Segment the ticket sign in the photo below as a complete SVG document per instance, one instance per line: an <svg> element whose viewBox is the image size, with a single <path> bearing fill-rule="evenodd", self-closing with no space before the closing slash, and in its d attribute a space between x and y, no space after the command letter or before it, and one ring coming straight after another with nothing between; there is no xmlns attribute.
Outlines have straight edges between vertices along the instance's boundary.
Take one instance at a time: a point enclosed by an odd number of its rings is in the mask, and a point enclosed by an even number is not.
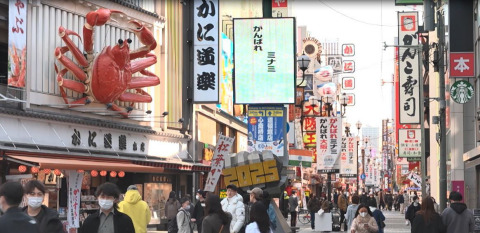
<svg viewBox="0 0 480 233"><path fill-rule="evenodd" d="M399 129L399 157L421 157L422 153L421 152L421 129Z"/></svg>
<svg viewBox="0 0 480 233"><path fill-rule="evenodd" d="M277 161L274 159L256 163L243 165L224 169L223 171L224 179L224 184L232 184L238 187L245 187L257 185L272 182L279 181L280 179L279 173L277 167Z"/></svg>

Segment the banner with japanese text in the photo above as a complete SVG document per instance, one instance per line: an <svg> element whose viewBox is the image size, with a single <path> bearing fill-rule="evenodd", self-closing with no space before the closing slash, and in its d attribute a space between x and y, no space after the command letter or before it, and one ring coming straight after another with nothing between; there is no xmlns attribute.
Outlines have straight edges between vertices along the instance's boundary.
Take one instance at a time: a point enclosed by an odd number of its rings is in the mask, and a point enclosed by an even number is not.
<svg viewBox="0 0 480 233"><path fill-rule="evenodd" d="M80 216L79 217L80 207L81 189L83 177L83 173L80 173L74 170L68 170L66 173L68 177L68 209L67 216L68 224L70 228L80 228L79 222Z"/></svg>
<svg viewBox="0 0 480 233"><path fill-rule="evenodd" d="M248 111L248 145L247 150L248 152L269 150L278 157L284 156L285 152L286 122L286 111L284 107L280 106L270 106L266 105L264 106L249 106Z"/></svg>
<svg viewBox="0 0 480 233"><path fill-rule="evenodd" d="M196 57L196 61L194 63L193 78L194 76L194 103L219 103L219 57L221 56L221 52L219 49L219 26L219 18L220 12L218 0L194 0L194 23L195 27L194 32L194 57Z"/></svg>
<svg viewBox="0 0 480 233"><path fill-rule="evenodd" d="M216 146L211 164L211 169L208 175L205 186L204 191L213 192L215 191L215 188L218 182L223 169L225 165L225 158L229 158L229 154L231 151L233 143L236 138L227 137L221 134L219 134L217 142L217 146Z"/></svg>
<svg viewBox="0 0 480 233"><path fill-rule="evenodd" d="M9 0L9 9L8 42L8 85L21 88L25 87L26 69L26 60L27 62L26 53L26 47L27 19L27 0Z"/></svg>
<svg viewBox="0 0 480 233"><path fill-rule="evenodd" d="M336 173L340 172L340 164L338 160L341 150L342 128L341 117L316 117L317 153L317 161L318 165L317 169L323 173Z"/></svg>
<svg viewBox="0 0 480 233"><path fill-rule="evenodd" d="M399 138L399 150L398 157L405 157L409 158L414 157L420 158L422 154L421 151L421 129L400 129L398 130Z"/></svg>
<svg viewBox="0 0 480 233"><path fill-rule="evenodd" d="M356 149L357 142L355 138L356 137L343 137L342 140L342 147L340 161L340 177L343 178L347 178L356 177L357 175L357 147Z"/></svg>

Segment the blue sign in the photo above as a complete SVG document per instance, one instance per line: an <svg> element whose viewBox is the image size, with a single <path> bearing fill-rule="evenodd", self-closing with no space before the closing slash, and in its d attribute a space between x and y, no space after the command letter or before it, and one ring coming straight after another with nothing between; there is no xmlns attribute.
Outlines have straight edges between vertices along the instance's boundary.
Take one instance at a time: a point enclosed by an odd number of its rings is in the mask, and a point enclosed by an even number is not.
<svg viewBox="0 0 480 233"><path fill-rule="evenodd" d="M360 177L363 181L366 177L366 176L363 172L363 175L362 173Z"/></svg>
<svg viewBox="0 0 480 233"><path fill-rule="evenodd" d="M285 132L285 108L282 106L261 106L249 106L248 111L248 145L247 150L248 152L268 150L272 151L277 156L284 156Z"/></svg>

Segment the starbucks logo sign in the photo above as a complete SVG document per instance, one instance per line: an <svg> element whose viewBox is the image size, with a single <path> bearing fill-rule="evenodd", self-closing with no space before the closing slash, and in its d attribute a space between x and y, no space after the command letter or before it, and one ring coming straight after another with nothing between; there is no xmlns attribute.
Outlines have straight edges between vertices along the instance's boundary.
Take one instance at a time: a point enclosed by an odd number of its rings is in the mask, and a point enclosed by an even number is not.
<svg viewBox="0 0 480 233"><path fill-rule="evenodd" d="M450 89L450 95L451 97L456 103L463 104L468 102L473 98L474 94L474 89L472 85L468 81L464 80L460 80L453 83Z"/></svg>

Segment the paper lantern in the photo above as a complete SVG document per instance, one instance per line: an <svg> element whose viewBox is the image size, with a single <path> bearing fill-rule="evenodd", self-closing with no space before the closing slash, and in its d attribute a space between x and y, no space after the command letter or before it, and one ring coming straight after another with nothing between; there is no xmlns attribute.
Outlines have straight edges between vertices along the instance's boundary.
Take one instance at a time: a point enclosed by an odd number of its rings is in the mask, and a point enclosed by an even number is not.
<svg viewBox="0 0 480 233"><path fill-rule="evenodd" d="M101 177L102 176L106 176L107 175L107 171L103 170L101 171L100 172Z"/></svg>
<svg viewBox="0 0 480 233"><path fill-rule="evenodd" d="M93 169L90 173L92 177L97 177L98 175L98 171L94 170Z"/></svg>
<svg viewBox="0 0 480 233"><path fill-rule="evenodd" d="M51 169L45 169L42 171L46 174L50 174L51 173Z"/></svg>
<svg viewBox="0 0 480 233"><path fill-rule="evenodd" d="M36 174L39 172L39 168L37 167L31 167L31 173Z"/></svg>
<svg viewBox="0 0 480 233"><path fill-rule="evenodd" d="M84 173L85 171L81 169L76 171L79 173Z"/></svg>
<svg viewBox="0 0 480 233"><path fill-rule="evenodd" d="M60 176L62 174L60 170L59 169L55 169L54 172L54 173L56 176Z"/></svg>
<svg viewBox="0 0 480 233"><path fill-rule="evenodd" d="M117 176L117 172L113 171L111 171L110 174L111 177L116 177Z"/></svg>
<svg viewBox="0 0 480 233"><path fill-rule="evenodd" d="M123 177L125 176L125 172L124 171L120 171L119 173L118 171L118 176L122 178Z"/></svg>
<svg viewBox="0 0 480 233"><path fill-rule="evenodd" d="M20 165L18 168L19 172L23 173L27 171L27 167L24 165Z"/></svg>

